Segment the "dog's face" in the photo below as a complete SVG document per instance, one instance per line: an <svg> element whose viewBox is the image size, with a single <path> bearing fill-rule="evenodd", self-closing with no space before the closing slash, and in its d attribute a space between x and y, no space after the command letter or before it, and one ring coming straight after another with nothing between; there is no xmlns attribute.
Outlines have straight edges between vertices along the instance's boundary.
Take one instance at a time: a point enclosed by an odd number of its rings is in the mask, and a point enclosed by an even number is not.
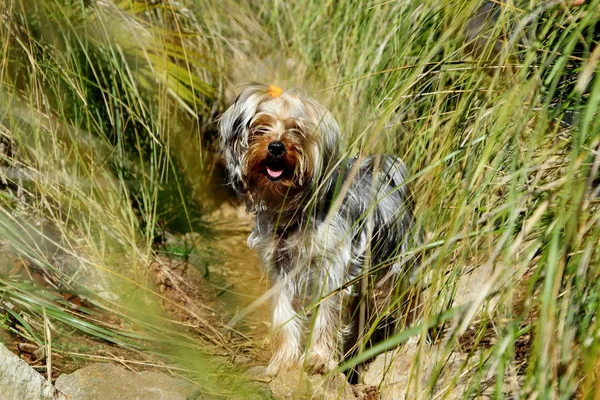
<svg viewBox="0 0 600 400"><path fill-rule="evenodd" d="M314 100L293 91L282 92L277 88L256 84L248 87L240 94L234 103L223 115L220 124L221 148L226 160L228 170L234 189L249 202L252 209L280 210L297 208L323 171L323 169L337 153L339 129L331 114Z"/></svg>

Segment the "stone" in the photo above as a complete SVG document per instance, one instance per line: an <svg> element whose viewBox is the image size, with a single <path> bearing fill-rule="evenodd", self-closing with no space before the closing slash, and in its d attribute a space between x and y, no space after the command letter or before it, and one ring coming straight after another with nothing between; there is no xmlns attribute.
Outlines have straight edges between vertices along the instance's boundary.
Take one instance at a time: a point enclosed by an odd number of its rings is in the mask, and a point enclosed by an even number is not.
<svg viewBox="0 0 600 400"><path fill-rule="evenodd" d="M283 372L273 378L269 385L273 395L277 399L283 400L294 399L301 399L305 398L309 399L330 400L355 400L356 398L351 386L346 380L343 374L339 374L328 376L314 375L310 375L298 368L296 368Z"/></svg>
<svg viewBox="0 0 600 400"><path fill-rule="evenodd" d="M74 254L57 253L52 256L52 264L58 268L62 272L66 275L76 278L74 282L78 287L84 288L107 300L115 302L119 300L118 287L115 283L114 277L109 273L103 269L92 267L87 264L82 262L81 258Z"/></svg>
<svg viewBox="0 0 600 400"><path fill-rule="evenodd" d="M374 361L369 364L361 376L361 382L365 385L379 387L380 400L389 400L411 398L423 398L438 397L448 399L462 399L468 391L468 381L457 377L464 371L476 366L482 355L477 352L470 357L466 354L454 351L446 351L442 345L424 345L420 349L418 343L408 343L399 348L377 356ZM487 376L482 376L483 381L487 380ZM439 372L435 369L443 365Z"/></svg>
<svg viewBox="0 0 600 400"><path fill-rule="evenodd" d="M263 366L255 366L246 371L246 375L250 380L267 383L271 381L272 377L269 376L267 372L267 368Z"/></svg>
<svg viewBox="0 0 600 400"><path fill-rule="evenodd" d="M71 400L96 400L115 399L130 400L196 400L202 398L198 387L186 381L155 372L148 371L138 372L133 372L112 364L94 364L76 371L70 374L64 374L58 377L55 384L57 389Z"/></svg>
<svg viewBox="0 0 600 400"><path fill-rule="evenodd" d="M3 400L64 400L67 398L57 391L54 386L41 375L32 368L23 360L13 353L0 343L0 398Z"/></svg>
<svg viewBox="0 0 600 400"><path fill-rule="evenodd" d="M309 377L309 381L312 392L311 399L332 400L355 400L356 397L350 384L348 383L344 374L339 373L335 375L329 376L313 375Z"/></svg>
<svg viewBox="0 0 600 400"><path fill-rule="evenodd" d="M456 294L452 306L455 307L469 305L477 301L482 301L482 285L489 282L494 273L493 264L485 264L472 268L464 268L456 285ZM488 312L493 312L497 307L499 300L499 296L493 296L490 300L489 298L485 304L481 303L474 304L478 309L484 305ZM488 292L494 291L497 284L489 288Z"/></svg>
<svg viewBox="0 0 600 400"><path fill-rule="evenodd" d="M418 349L416 345L410 344L378 356L370 363L366 367L360 378L364 385L380 387L380 398L383 400L401 398L405 397L410 381L412 365L415 360L418 353Z"/></svg>

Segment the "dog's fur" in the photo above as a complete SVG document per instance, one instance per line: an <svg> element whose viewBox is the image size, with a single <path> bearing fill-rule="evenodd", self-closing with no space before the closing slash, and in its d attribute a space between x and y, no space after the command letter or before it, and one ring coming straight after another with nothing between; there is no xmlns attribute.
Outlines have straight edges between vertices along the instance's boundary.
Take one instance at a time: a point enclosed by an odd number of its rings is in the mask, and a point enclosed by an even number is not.
<svg viewBox="0 0 600 400"><path fill-rule="evenodd" d="M347 160L340 159L338 145L340 130L332 115L316 101L295 90L290 90L274 95L266 85L252 84L245 88L222 117L220 124L221 147L233 188L246 202L250 211L256 213L256 226L248 240L248 245L257 250L277 290L273 300L272 325L275 351L267 370L272 375L301 361L313 372L325 372L336 366L345 340L346 350L352 347L361 333L357 331L356 312L365 293L360 284L369 281L371 299L383 290L388 300L399 296L392 296L412 275L413 267L400 257L420 236L412 233L413 217L411 199L405 183L407 173L403 162L395 156L357 157ZM375 309L370 299L363 325L378 321L380 326L398 321L388 305ZM305 354L302 347L302 338L308 331L306 322L310 319L313 323Z"/></svg>

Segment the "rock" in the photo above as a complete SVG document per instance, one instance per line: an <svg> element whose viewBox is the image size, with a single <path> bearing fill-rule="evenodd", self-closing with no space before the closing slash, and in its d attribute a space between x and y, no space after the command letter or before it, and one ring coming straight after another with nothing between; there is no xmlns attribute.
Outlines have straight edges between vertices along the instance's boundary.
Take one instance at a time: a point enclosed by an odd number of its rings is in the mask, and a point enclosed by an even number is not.
<svg viewBox="0 0 600 400"><path fill-rule="evenodd" d="M232 362L234 363L233 364L241 366L250 364L252 362L251 358L241 354L238 354L234 356Z"/></svg>
<svg viewBox="0 0 600 400"><path fill-rule="evenodd" d="M388 400L408 398L425 398L438 397L448 399L462 399L469 390L467 381L458 377L463 372L468 370L477 364L480 357L480 353L475 353L470 358L468 354L452 351L447 351L440 345L429 346L424 344L422 350L417 343L407 343L406 345L378 356L367 367L361 378L362 384L379 387L381 400ZM486 374L482 374L482 382L486 381ZM435 370L441 366L442 370Z"/></svg>
<svg viewBox="0 0 600 400"><path fill-rule="evenodd" d="M41 375L32 368L26 363L0 343L0 392L2 400L66 400L66 397L60 393Z"/></svg>
<svg viewBox="0 0 600 400"><path fill-rule="evenodd" d="M366 368L360 378L363 384L380 387L381 398L384 399L402 398L408 388L411 369L413 363L418 353L418 349L416 345L405 345L398 349L384 353L376 357Z"/></svg>
<svg viewBox="0 0 600 400"><path fill-rule="evenodd" d="M297 368L281 373L272 379L269 385L274 397L277 399L293 399L301 397L310 393L310 387L307 381L305 373Z"/></svg>
<svg viewBox="0 0 600 400"><path fill-rule="evenodd" d="M110 273L102 269L93 267L87 264L82 262L81 258L74 254L60 254L58 252L52 256L52 264L66 275L73 277L77 277L75 281L76 285L94 293L104 299L115 302L119 300L118 289L118 284Z"/></svg>
<svg viewBox="0 0 600 400"><path fill-rule="evenodd" d="M455 307L470 304L479 299L481 303L482 286L484 283L489 282L494 272L492 263L489 265L485 264L474 268L466 268L461 274L456 287L456 295L452 306ZM485 302L488 312L491 312L496 309L499 301L499 296L495 296ZM477 308L481 307L484 303L475 304ZM493 291L496 286L492 286L488 291L489 292Z"/></svg>
<svg viewBox="0 0 600 400"><path fill-rule="evenodd" d="M152 400L195 400L201 398L201 393L198 387L186 381L170 377L160 373L145 371L137 373L112 364L95 364L76 371L70 374L62 374L56 381L56 388L72 400L95 400L114 399L131 400L135 399Z"/></svg>
<svg viewBox="0 0 600 400"><path fill-rule="evenodd" d="M355 397L360 400L380 400L380 396L378 388L376 386L360 385L353 385L352 388Z"/></svg>
<svg viewBox="0 0 600 400"><path fill-rule="evenodd" d="M277 376L270 382L269 386L275 398L283 400L305 398L327 400L332 400L336 399L343 400L354 400L356 397L351 387L346 380L344 375L340 373L332 376L310 375L299 369L293 369L282 373Z"/></svg>
<svg viewBox="0 0 600 400"><path fill-rule="evenodd" d="M266 367L262 366L256 366L251 368L246 372L246 376L250 379L254 381L262 382L267 383L269 382L273 379L268 375Z"/></svg>
<svg viewBox="0 0 600 400"><path fill-rule="evenodd" d="M312 390L312 399L335 400L352 400L357 399L353 391L344 374L340 373L333 376L329 376L313 375L309 377L310 386Z"/></svg>

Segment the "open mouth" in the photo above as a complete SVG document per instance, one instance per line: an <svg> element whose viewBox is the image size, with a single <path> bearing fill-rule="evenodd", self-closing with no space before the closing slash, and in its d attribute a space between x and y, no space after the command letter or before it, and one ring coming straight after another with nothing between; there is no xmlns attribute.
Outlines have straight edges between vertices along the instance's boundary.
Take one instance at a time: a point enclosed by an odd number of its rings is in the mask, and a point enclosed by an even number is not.
<svg viewBox="0 0 600 400"><path fill-rule="evenodd" d="M282 177L284 171L283 169L279 170L275 169L271 169L271 168L267 166L266 168L268 177L271 179L275 180L281 178L281 175Z"/></svg>
<svg viewBox="0 0 600 400"><path fill-rule="evenodd" d="M268 162L266 166L266 170L267 176L270 180L278 180L283 178L285 170L284 166L282 162L278 160L273 160L269 162Z"/></svg>

